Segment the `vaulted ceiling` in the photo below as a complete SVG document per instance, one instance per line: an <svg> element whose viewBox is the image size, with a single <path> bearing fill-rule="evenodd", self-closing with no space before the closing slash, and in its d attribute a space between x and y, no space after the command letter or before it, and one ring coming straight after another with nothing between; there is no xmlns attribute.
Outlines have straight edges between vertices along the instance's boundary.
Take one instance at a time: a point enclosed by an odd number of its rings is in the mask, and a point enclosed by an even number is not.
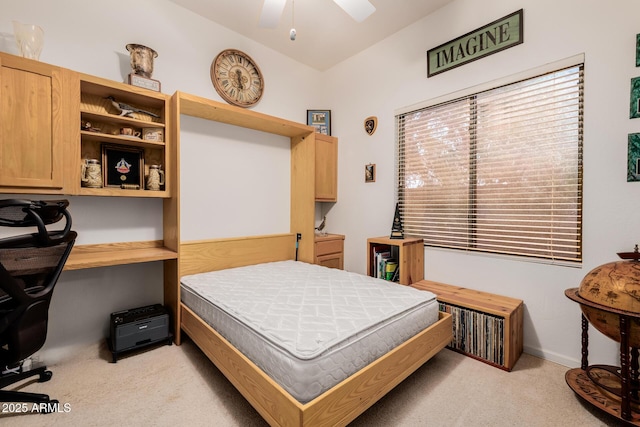
<svg viewBox="0 0 640 427"><path fill-rule="evenodd" d="M323 71L360 52L438 9L453 0L369 0L376 8L374 13L359 24L332 0L287 0L278 26L272 29L259 27L259 22L264 0L170 0L178 5L260 43L313 68ZM290 30L294 26L297 34L295 42L290 40Z"/></svg>

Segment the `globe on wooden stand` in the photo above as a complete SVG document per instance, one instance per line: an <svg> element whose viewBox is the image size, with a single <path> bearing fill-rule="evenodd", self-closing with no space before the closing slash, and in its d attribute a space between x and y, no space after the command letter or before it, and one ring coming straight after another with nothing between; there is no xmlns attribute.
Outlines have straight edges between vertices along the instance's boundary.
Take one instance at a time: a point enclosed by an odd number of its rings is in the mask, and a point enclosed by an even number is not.
<svg viewBox="0 0 640 427"><path fill-rule="evenodd" d="M629 424L640 426L639 371L640 325L640 255L637 244L634 252L618 253L619 257L627 261L620 261L608 263L595 268L584 277L579 288L572 288L565 291L566 296L579 304L582 312L582 354L581 367L567 371L565 376L566 382L578 396L597 408ZM620 367L604 365L588 365L588 330L589 322L602 333L620 344Z"/></svg>

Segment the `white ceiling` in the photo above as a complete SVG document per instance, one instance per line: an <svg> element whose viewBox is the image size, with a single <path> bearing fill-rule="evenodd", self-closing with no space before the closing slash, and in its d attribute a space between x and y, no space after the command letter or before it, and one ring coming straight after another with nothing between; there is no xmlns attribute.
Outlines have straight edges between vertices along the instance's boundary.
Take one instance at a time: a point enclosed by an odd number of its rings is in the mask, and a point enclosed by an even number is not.
<svg viewBox="0 0 640 427"><path fill-rule="evenodd" d="M170 0L178 5L260 43L313 68L323 71L356 54L420 19L453 0L370 0L377 10L360 24L356 22L331 0L288 0L278 26L274 29L260 28L258 24L264 0ZM295 14L293 23L297 33L296 41L290 41L289 34L292 24L292 8Z"/></svg>

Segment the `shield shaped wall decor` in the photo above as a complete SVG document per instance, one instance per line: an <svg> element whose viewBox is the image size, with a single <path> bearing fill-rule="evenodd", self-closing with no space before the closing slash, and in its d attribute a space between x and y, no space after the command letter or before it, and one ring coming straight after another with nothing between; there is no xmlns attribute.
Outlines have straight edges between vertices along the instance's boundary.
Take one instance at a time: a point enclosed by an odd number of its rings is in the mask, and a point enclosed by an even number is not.
<svg viewBox="0 0 640 427"><path fill-rule="evenodd" d="M364 128L368 135L372 135L375 131L377 127L377 117L373 116L369 116L371 117L366 118L364 122Z"/></svg>

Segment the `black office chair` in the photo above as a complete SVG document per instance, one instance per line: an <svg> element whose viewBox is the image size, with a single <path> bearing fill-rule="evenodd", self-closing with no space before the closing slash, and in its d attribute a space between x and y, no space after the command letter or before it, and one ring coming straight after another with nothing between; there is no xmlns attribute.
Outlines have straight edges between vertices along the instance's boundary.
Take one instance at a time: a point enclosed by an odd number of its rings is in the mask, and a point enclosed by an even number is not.
<svg viewBox="0 0 640 427"><path fill-rule="evenodd" d="M48 318L48 311L53 291L78 234L71 230L71 216L67 210L68 200L42 201L13 200L0 200L0 226L15 227L36 227L36 232L0 239L0 389L24 379L39 375L39 382L48 381L53 374L44 366L24 371L22 362L41 348L46 341ZM50 399L48 395L6 390L0 391L0 402L58 403ZM67 221L63 230L48 230L46 226L60 221L63 217Z"/></svg>

